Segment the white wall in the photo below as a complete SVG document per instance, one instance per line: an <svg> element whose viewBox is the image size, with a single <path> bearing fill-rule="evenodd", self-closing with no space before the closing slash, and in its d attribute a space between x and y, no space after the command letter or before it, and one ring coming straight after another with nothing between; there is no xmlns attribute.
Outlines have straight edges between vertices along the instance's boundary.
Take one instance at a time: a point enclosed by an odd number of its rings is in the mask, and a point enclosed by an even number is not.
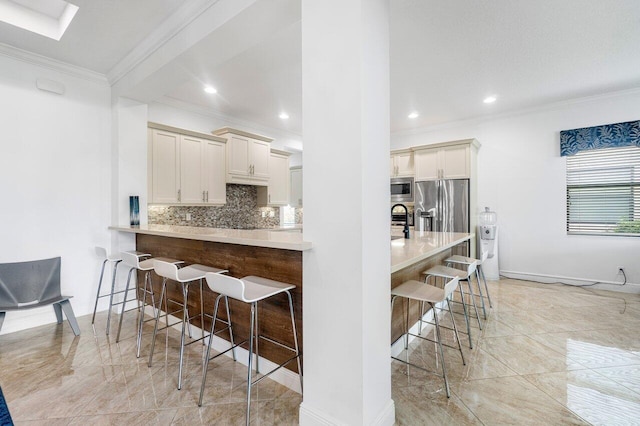
<svg viewBox="0 0 640 426"><path fill-rule="evenodd" d="M559 153L559 134L561 130L634 120L639 119L640 103L640 91L632 91L556 105L543 109L505 116L452 124L418 133L392 135L392 149L467 138L477 138L482 145L478 155L478 208L488 206L497 212L500 228L500 272L534 279L554 282L563 278L577 278L589 281L621 281L622 277L616 274L619 266L625 266L629 283L635 284L621 289L625 291L640 291L640 263L637 258L640 251L640 238L566 235L566 161Z"/></svg>
<svg viewBox="0 0 640 426"><path fill-rule="evenodd" d="M76 77L47 68L0 56L0 177L2 192L2 207L0 211L0 262L24 261L58 256L62 257L62 293L74 296L71 302L77 317L92 311L99 264L94 254L94 245L108 246L110 217L110 149L111 135L110 90L107 84ZM52 306L26 311L8 313L2 329L4 333L56 321ZM44 78L62 83L67 89L62 96L36 89L36 80Z"/></svg>

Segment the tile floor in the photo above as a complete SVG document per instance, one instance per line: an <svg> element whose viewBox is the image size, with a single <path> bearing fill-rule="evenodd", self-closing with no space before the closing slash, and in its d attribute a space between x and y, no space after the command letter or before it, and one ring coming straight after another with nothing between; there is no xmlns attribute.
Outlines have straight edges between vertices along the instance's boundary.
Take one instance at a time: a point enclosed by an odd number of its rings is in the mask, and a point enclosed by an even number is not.
<svg viewBox="0 0 640 426"><path fill-rule="evenodd" d="M489 283L494 306L482 330L473 329L476 344L471 351L462 338L467 365L463 366L456 350L444 349L451 386L451 398L446 398L441 378L396 362L392 363L392 390L398 425L531 424L640 424L640 295L635 295L503 279ZM84 334L76 340L67 324L54 324L0 336L0 382L16 425L158 424L244 424L245 367L228 359L218 359L209 374L203 408L197 408L201 372L199 347L190 346L187 352L183 390L176 390L178 332L170 331L168 351L160 340L152 368L147 367L148 337L141 358L136 358L133 320L118 345L104 335L105 314L96 322L96 334L92 333L89 315L78 319ZM252 405L252 424L296 425L301 396L266 378L257 386ZM433 343L415 341L410 346L410 359L436 369Z"/></svg>

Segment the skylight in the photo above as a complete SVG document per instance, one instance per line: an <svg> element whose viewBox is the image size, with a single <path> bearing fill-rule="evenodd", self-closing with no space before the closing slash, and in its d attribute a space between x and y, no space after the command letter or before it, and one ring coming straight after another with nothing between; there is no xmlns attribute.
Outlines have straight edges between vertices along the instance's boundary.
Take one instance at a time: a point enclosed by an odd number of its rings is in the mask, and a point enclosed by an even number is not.
<svg viewBox="0 0 640 426"><path fill-rule="evenodd" d="M59 41L78 11L79 7L62 0L0 0L0 20L9 24Z"/></svg>

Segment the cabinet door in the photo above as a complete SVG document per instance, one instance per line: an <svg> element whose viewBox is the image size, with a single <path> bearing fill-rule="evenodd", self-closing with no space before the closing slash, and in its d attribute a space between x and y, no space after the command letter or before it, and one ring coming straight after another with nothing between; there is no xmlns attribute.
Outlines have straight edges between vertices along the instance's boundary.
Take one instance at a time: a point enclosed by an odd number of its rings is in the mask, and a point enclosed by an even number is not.
<svg viewBox="0 0 640 426"><path fill-rule="evenodd" d="M302 189L303 175L302 168L297 169L291 169L290 174L290 185L291 189L290 194L290 205L293 207L303 207L303 194Z"/></svg>
<svg viewBox="0 0 640 426"><path fill-rule="evenodd" d="M268 205L285 205L289 204L289 189L290 183L289 160L288 156L286 156L275 154L271 154L269 161L270 175L268 187Z"/></svg>
<svg viewBox="0 0 640 426"><path fill-rule="evenodd" d="M470 161L469 156L469 145L462 145L460 146L455 146L445 147L441 149L441 169L443 170L442 177L448 179L470 178L470 169L469 165Z"/></svg>
<svg viewBox="0 0 640 426"><path fill-rule="evenodd" d="M439 170L438 149L423 149L414 152L415 178L416 181L433 180L439 179Z"/></svg>
<svg viewBox="0 0 640 426"><path fill-rule="evenodd" d="M180 202L190 204L205 202L202 176L203 172L202 154L204 141L200 139L182 135L180 145L180 187L181 193Z"/></svg>
<svg viewBox="0 0 640 426"><path fill-rule="evenodd" d="M255 140L251 140L249 153L250 163L253 166L252 169L251 177L257 179L268 180L270 176L269 169L269 162L271 154L270 149L270 144L267 142Z"/></svg>
<svg viewBox="0 0 640 426"><path fill-rule="evenodd" d="M232 134L228 137L227 148L228 152L227 173L232 175L245 176L249 176L249 167L250 163L249 154L250 140L244 137Z"/></svg>
<svg viewBox="0 0 640 426"><path fill-rule="evenodd" d="M152 202L157 203L178 203L178 192L180 188L179 175L179 154L180 136L177 134L153 129L152 136Z"/></svg>
<svg viewBox="0 0 640 426"><path fill-rule="evenodd" d="M397 176L414 176L414 161L412 152L405 152L401 153L394 154Z"/></svg>
<svg viewBox="0 0 640 426"><path fill-rule="evenodd" d="M226 204L226 193L225 144L223 143L207 140L204 145L203 160L205 202L209 204Z"/></svg>

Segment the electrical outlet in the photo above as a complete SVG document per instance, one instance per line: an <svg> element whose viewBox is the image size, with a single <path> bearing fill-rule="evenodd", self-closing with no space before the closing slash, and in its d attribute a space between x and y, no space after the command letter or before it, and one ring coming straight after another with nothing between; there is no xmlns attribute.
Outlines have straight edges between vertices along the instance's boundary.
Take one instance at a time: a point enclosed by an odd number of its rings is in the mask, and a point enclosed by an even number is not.
<svg viewBox="0 0 640 426"><path fill-rule="evenodd" d="M261 214L262 218L265 218L267 214L267 213L266 211L262 211Z"/></svg>
<svg viewBox="0 0 640 426"><path fill-rule="evenodd" d="M275 218L275 213L272 209L270 212L269 210L269 217L273 218L274 216Z"/></svg>
<svg viewBox="0 0 640 426"><path fill-rule="evenodd" d="M185 217L186 221L191 221L192 219L192 217L190 213L186 213Z"/></svg>

